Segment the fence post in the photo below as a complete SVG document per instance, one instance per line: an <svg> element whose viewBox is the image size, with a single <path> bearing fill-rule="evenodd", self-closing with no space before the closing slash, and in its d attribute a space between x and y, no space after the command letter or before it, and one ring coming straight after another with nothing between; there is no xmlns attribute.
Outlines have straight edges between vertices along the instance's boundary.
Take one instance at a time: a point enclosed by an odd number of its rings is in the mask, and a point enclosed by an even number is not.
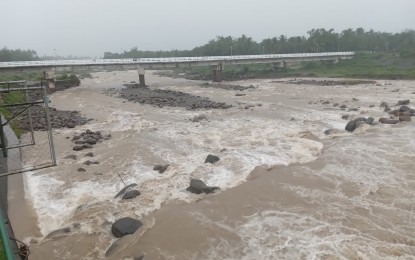
<svg viewBox="0 0 415 260"><path fill-rule="evenodd" d="M46 118L48 131L50 148L52 164L55 166L57 165L55 151L54 147L52 131L49 107L48 105L49 101L49 99L47 95L47 91L46 87L43 87L43 98L45 109Z"/></svg>

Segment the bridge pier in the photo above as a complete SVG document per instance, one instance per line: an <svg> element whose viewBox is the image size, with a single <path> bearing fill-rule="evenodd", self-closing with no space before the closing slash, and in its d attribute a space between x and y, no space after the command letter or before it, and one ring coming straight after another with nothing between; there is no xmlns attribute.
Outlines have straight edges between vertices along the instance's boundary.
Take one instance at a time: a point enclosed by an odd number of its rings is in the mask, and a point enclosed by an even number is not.
<svg viewBox="0 0 415 260"><path fill-rule="evenodd" d="M48 87L51 91L55 91L56 86L55 81L55 72L53 71L44 71L44 78L47 82L48 83Z"/></svg>
<svg viewBox="0 0 415 260"><path fill-rule="evenodd" d="M212 66L213 78L213 82L221 82L222 80L222 75L223 65L221 64L216 65Z"/></svg>
<svg viewBox="0 0 415 260"><path fill-rule="evenodd" d="M138 68L139 81L139 85L141 86L145 86L145 69L141 67Z"/></svg>

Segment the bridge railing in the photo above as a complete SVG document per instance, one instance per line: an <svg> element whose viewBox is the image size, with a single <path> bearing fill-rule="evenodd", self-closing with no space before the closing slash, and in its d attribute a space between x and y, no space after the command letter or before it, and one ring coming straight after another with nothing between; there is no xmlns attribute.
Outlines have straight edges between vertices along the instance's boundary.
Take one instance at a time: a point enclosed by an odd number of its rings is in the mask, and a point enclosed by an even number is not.
<svg viewBox="0 0 415 260"><path fill-rule="evenodd" d="M27 61L5 62L0 62L0 68L29 67L66 66L75 65L97 65L120 64L129 64L152 63L172 63L189 62L196 61L194 62L212 61L239 60L262 59L292 58L311 57L325 57L330 56L335 57L352 56L356 53L353 52L327 52L323 53L306 53L284 54L274 54L252 55L243 55L221 56L190 57L179 57L157 58L141 58L133 59L135 58L121 59L99 59L77 60L59 60L37 61Z"/></svg>

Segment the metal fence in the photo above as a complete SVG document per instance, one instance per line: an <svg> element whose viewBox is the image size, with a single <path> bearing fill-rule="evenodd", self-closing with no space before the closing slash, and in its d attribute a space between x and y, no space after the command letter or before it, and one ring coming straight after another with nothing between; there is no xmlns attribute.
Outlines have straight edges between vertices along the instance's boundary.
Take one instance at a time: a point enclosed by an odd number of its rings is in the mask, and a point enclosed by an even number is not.
<svg viewBox="0 0 415 260"><path fill-rule="evenodd" d="M7 172L0 172L0 177L12 174L54 166L56 165L56 161L53 142L50 115L48 104L47 87L40 84L32 86L28 86L25 81L12 81L10 82L0 82L0 111L2 114L0 117L0 138L2 163L7 164Z"/></svg>

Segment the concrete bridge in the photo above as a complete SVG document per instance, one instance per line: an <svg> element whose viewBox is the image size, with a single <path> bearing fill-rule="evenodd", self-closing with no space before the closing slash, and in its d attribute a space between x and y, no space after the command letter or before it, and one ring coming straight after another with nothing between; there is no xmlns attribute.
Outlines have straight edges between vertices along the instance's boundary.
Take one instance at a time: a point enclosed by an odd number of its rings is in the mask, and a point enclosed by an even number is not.
<svg viewBox="0 0 415 260"><path fill-rule="evenodd" d="M221 82L221 73L225 65L254 64L271 64L276 68L280 68L285 67L287 63L314 61L328 61L335 63L342 59L350 59L354 57L355 52L328 52L326 53L307 53L285 54L250 55L228 56L187 57L155 58L115 59L68 60L29 61L11 62L0 62L0 71L24 72L25 71L40 71L44 73L45 77L53 88L54 84L54 76L56 72L72 72L89 70L92 71L102 71L108 70L112 71L129 70L137 70L140 84L145 86L145 69L166 69L199 66L210 66L213 72L213 82Z"/></svg>

